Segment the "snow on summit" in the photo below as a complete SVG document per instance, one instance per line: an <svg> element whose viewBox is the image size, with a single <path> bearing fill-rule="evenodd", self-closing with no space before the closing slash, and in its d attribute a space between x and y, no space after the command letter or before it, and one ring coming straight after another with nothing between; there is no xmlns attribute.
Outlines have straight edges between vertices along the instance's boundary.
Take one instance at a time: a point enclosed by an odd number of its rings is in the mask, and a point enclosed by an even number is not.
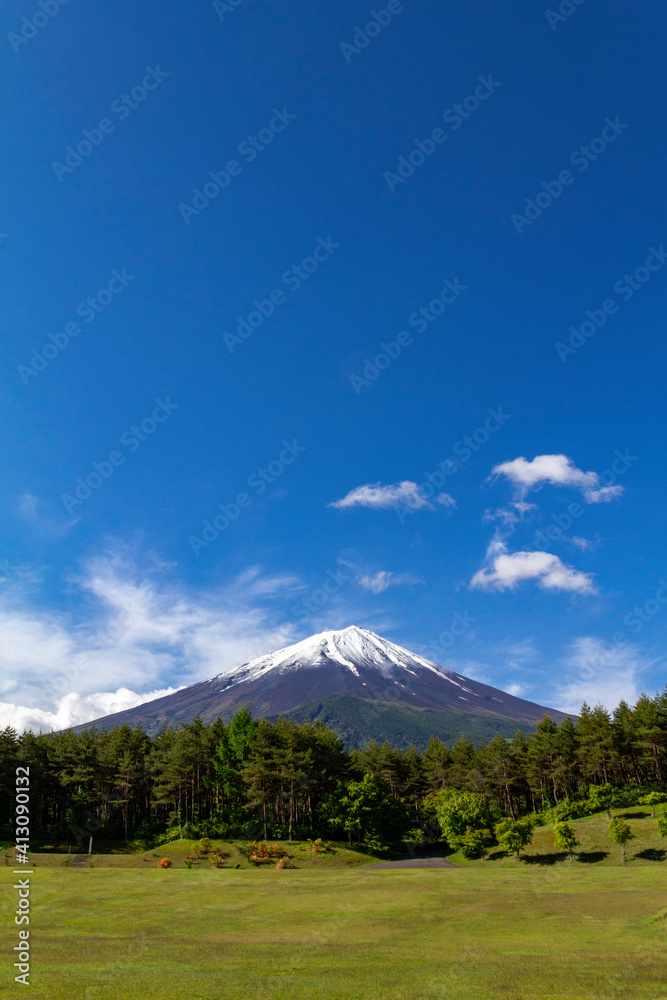
<svg viewBox="0 0 667 1000"><path fill-rule="evenodd" d="M483 721L494 727L499 721L518 720L533 725L540 721L549 710L448 670L370 631L354 626L342 629L329 629L286 647L255 659L228 673L223 673L136 708L97 720L97 724L146 724L156 731L161 727L200 718L204 721L220 718L227 720L244 706L256 717L277 717L305 711L308 718L318 718L321 711L330 722L331 712L343 713L341 725L345 726L360 711L361 725L370 737L373 732L372 720L378 713L368 716L368 705L456 712L453 724L460 732L467 713L483 713Z"/></svg>
<svg viewBox="0 0 667 1000"><path fill-rule="evenodd" d="M375 670L387 679L396 673L397 668L416 676L415 667L430 671L442 678L449 679L436 664L389 641L372 632L353 625L341 630L329 629L289 646L253 660L228 673L211 678L212 682L224 680L226 689L242 682L255 680L273 671L283 674L304 669L325 668L333 664L342 665L359 677L359 667Z"/></svg>

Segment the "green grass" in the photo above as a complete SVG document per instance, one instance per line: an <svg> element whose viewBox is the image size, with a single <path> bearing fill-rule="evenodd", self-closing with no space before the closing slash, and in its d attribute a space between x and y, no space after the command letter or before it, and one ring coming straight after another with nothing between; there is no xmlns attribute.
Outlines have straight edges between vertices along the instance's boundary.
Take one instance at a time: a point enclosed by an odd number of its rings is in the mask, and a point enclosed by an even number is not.
<svg viewBox="0 0 667 1000"><path fill-rule="evenodd" d="M454 863L475 867L514 867L518 864L531 865L574 865L579 869L585 866L619 866L621 862L621 848L611 843L608 832L609 820L605 812L581 819L568 821L575 830L580 843L574 863L555 846L553 825L535 828L532 845L525 849L523 862L518 862L514 856L508 856L496 847L488 850L486 860L467 860L458 852L449 856ZM667 839L659 837L656 818L651 818L650 807L639 807L611 809L612 816L622 816L627 822L635 836L626 846L628 866L650 865L658 868L667 858ZM661 870L667 870L667 865L663 865Z"/></svg>
<svg viewBox="0 0 667 1000"><path fill-rule="evenodd" d="M484 869L389 871L331 869L327 871L225 870L73 870L38 868L32 878L31 942L33 955L31 997L35 1000L219 1000L440 1000L666 1000L664 968L667 920L664 876L649 868L576 866L493 868ZM15 908L9 871L1 871L5 920ZM4 936L6 953L13 946L11 931Z"/></svg>
<svg viewBox="0 0 667 1000"><path fill-rule="evenodd" d="M613 811L626 817L637 838L629 844L627 865L620 864L620 850L609 842L605 813L572 822L582 843L580 860L571 863L554 847L552 826L539 828L524 862L491 849L492 860L468 862L454 854L460 870L375 870L359 866L378 860L338 843L334 855L314 856L282 841L298 870L276 871L273 865L256 869L238 852L242 842L212 841L226 852L226 869L212 869L205 859L187 871L182 860L194 841L177 841L146 852L138 845L116 846L116 853L92 856L92 867L71 870L72 857L62 853L33 854L30 934L32 958L31 997L40 1000L250 1000L667 1000L664 953L667 942L667 865L656 822L643 807ZM10 929L16 902L11 869L0 868L5 926ZM14 989L9 961L0 993ZM157 870L159 857L170 857L172 869ZM15 943L9 929L5 952Z"/></svg>

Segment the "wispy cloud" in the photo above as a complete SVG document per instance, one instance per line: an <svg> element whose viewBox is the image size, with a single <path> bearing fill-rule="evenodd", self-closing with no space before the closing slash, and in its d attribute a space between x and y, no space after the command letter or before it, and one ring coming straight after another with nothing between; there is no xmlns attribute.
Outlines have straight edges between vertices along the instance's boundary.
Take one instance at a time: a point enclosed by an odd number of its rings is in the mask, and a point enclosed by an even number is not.
<svg viewBox="0 0 667 1000"><path fill-rule="evenodd" d="M556 683L554 701L560 709L567 712L578 713L584 700L590 705L601 704L611 711L622 699L631 704L635 702L643 687L642 676L664 659L650 657L637 646L629 643L615 645L593 637L578 637L572 644L568 652L558 665L564 676Z"/></svg>
<svg viewBox="0 0 667 1000"><path fill-rule="evenodd" d="M358 581L359 585L375 594L378 594L392 587L404 585L411 585L424 584L424 580L419 578L414 577L409 574L395 574L390 571L379 571L374 574L361 576Z"/></svg>
<svg viewBox="0 0 667 1000"><path fill-rule="evenodd" d="M507 533L512 533L518 523L527 520L530 514L538 508L536 504L521 501L509 502L506 507L495 510L486 510L482 519L485 523L497 521L501 522Z"/></svg>
<svg viewBox="0 0 667 1000"><path fill-rule="evenodd" d="M59 538L64 536L76 525L76 519L59 520L43 515L40 509L41 505L37 497L29 493L25 493L20 497L18 507L21 518L29 524L32 529L53 538Z"/></svg>
<svg viewBox="0 0 667 1000"><path fill-rule="evenodd" d="M518 584L530 580L535 580L540 588L547 590L559 590L583 593L595 593L595 589L591 576L566 565L554 554L538 551L521 551L509 553L505 542L497 537L490 544L486 557L487 564L472 577L471 584L473 588L499 590L514 589Z"/></svg>
<svg viewBox="0 0 667 1000"><path fill-rule="evenodd" d="M583 551L589 551L595 547L595 543L588 539L582 537L576 536L572 536L569 540L570 542Z"/></svg>
<svg viewBox="0 0 667 1000"><path fill-rule="evenodd" d="M505 686L506 692L511 695L518 698L522 697L525 693L525 687L518 683L511 683Z"/></svg>
<svg viewBox="0 0 667 1000"><path fill-rule="evenodd" d="M246 598L267 597L293 592L303 589L304 585L302 580L296 576L285 573L279 573L272 576L267 575L261 566L252 566L239 575L236 580L236 586L243 588Z"/></svg>
<svg viewBox="0 0 667 1000"><path fill-rule="evenodd" d="M70 585L79 592L86 619L35 608L34 595L28 596L19 582L8 581L0 597L0 727L28 720L30 725L63 726L89 720L109 711L154 698L156 689L177 688L229 670L250 659L295 641L295 626L276 621L262 598L296 586L294 577L263 576L256 568L233 581L228 587L194 592L167 581L171 568L145 558L136 561L113 549L88 563Z"/></svg>
<svg viewBox="0 0 667 1000"><path fill-rule="evenodd" d="M577 468L572 460L563 454L546 454L537 456L529 462L524 456L502 463L493 468L492 476L504 476L515 486L517 497L521 500L531 491L546 483L554 485L572 487L581 491L587 503L609 502L623 493L623 487L618 485L602 486L599 475L594 472L585 472Z"/></svg>
<svg viewBox="0 0 667 1000"><path fill-rule="evenodd" d="M354 488L343 498L330 504L332 508L345 509L356 507L364 507L374 509L388 509L400 507L410 510L434 510L436 504L445 507L456 507L456 501L448 494L442 493L430 499L425 493L424 488L411 481L406 480L394 485L367 484Z"/></svg>

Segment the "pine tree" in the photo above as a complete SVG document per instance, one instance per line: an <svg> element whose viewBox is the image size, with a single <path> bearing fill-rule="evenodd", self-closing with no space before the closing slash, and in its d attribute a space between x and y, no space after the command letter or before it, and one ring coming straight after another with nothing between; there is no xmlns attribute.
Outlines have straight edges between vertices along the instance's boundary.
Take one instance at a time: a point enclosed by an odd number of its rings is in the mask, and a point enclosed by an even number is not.
<svg viewBox="0 0 667 1000"><path fill-rule="evenodd" d="M432 735L422 758L422 765L425 779L430 790L435 791L443 789L447 787L452 761L452 755L443 741Z"/></svg>

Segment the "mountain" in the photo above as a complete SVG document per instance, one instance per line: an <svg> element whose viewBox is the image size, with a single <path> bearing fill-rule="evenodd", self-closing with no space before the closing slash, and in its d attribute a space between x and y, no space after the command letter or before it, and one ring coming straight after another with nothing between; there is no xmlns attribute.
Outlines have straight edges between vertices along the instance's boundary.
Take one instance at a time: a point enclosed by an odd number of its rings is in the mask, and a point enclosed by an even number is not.
<svg viewBox="0 0 667 1000"><path fill-rule="evenodd" d="M463 734L472 739L487 739L498 733L512 737L518 728L528 732L546 715L559 722L565 714L523 700L460 675L362 628L351 626L342 630L328 630L157 700L91 722L76 729L142 724L149 733L170 725L188 722L199 715L206 722L222 717L225 721L245 705L254 716L276 717L287 714L299 721L318 719L335 729L348 743L359 746L371 739L388 739L396 745L424 745L432 733L450 742Z"/></svg>

